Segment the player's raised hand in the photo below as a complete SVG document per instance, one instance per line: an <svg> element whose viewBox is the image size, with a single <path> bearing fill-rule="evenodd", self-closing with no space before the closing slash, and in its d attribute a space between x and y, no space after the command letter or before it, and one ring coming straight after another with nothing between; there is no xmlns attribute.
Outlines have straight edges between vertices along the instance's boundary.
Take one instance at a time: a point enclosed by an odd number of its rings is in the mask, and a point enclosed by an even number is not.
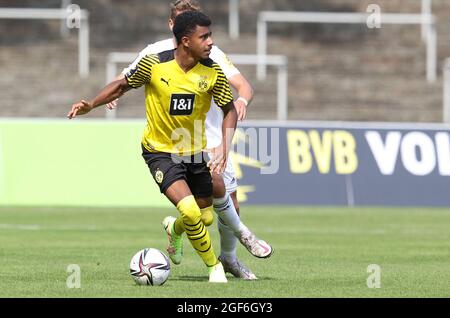
<svg viewBox="0 0 450 318"><path fill-rule="evenodd" d="M246 105L242 100L238 99L235 101L234 102L235 108L238 116L238 120L241 121L243 121L246 117Z"/></svg>
<svg viewBox="0 0 450 318"><path fill-rule="evenodd" d="M118 104L118 99L116 99L112 101L111 102L106 104L106 107L111 110L116 108Z"/></svg>
<svg viewBox="0 0 450 318"><path fill-rule="evenodd" d="M89 112L93 109L93 106L88 102L84 100L81 101L81 102L74 104L73 104L71 109L67 115L68 118L71 119L77 116L77 115L81 115L85 114Z"/></svg>

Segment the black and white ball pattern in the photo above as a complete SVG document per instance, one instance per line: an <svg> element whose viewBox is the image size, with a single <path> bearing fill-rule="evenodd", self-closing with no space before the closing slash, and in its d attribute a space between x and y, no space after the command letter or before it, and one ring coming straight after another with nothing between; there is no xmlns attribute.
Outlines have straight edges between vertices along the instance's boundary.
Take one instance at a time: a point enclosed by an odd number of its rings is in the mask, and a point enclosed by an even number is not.
<svg viewBox="0 0 450 318"><path fill-rule="evenodd" d="M137 284L142 285L150 285L154 286L163 285L167 280L170 274L170 262L167 256L159 250L154 248L146 248L136 253L131 260L130 265L130 273Z"/></svg>

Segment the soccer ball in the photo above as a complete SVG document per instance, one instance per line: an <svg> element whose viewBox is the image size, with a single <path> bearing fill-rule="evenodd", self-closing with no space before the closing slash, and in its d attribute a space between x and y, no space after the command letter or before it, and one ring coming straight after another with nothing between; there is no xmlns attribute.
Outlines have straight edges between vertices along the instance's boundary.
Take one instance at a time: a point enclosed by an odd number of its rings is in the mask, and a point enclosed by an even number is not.
<svg viewBox="0 0 450 318"><path fill-rule="evenodd" d="M151 285L155 286L164 284L168 278L170 273L170 262L167 256L159 250L154 248L146 248L136 253L131 260L130 265L130 272L133 278L137 284L142 285Z"/></svg>

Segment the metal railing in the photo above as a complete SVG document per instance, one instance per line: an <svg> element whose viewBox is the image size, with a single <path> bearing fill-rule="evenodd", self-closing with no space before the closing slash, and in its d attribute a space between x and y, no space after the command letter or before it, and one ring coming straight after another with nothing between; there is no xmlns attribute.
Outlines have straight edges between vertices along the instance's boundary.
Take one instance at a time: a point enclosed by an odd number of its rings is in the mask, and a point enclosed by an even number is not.
<svg viewBox="0 0 450 318"><path fill-rule="evenodd" d="M263 57L267 55L267 25L269 22L298 23L333 23L356 24L366 24L371 16L369 13L352 13L316 12L289 12L263 11L259 13L257 25L257 50L258 60L257 75L259 80L264 80L266 76L266 64ZM426 28L427 58L427 80L431 83L435 81L437 76L437 38L435 21L435 17L430 14L406 14L380 13L381 24L396 24L409 25L414 24L421 25Z"/></svg>
<svg viewBox="0 0 450 318"><path fill-rule="evenodd" d="M431 15L432 13L432 0L422 0L421 3L421 14L424 15ZM426 42L428 34L427 33L427 28L426 24L422 24L421 27L421 33L422 39L425 43Z"/></svg>
<svg viewBox="0 0 450 318"><path fill-rule="evenodd" d="M49 9L15 8L0 8L0 19L56 19L66 21L70 13L65 9ZM78 48L79 60L79 75L84 78L88 77L89 73L89 25L88 18L90 13L86 10L80 10L77 17L80 19L79 24Z"/></svg>
<svg viewBox="0 0 450 318"><path fill-rule="evenodd" d="M268 55L264 57L264 61L266 66L276 66L278 70L277 77L277 120L288 120L288 60L286 56L282 55ZM256 65L259 63L257 55L247 54L230 54L229 57L234 64L252 65Z"/></svg>
<svg viewBox="0 0 450 318"><path fill-rule="evenodd" d="M229 34L230 38L235 39L239 38L240 29L239 8L239 0L229 0ZM432 12L432 0L421 0L421 13L429 16ZM422 24L421 30L422 40L426 42L427 32L427 28L425 24ZM64 1L71 1L69 0L61 0Z"/></svg>
<svg viewBox="0 0 450 318"><path fill-rule="evenodd" d="M239 37L240 28L239 13L239 0L229 0L229 35L231 39L238 39Z"/></svg>
<svg viewBox="0 0 450 318"><path fill-rule="evenodd" d="M278 68L277 81L277 120L287 120L288 116L288 61L286 56L278 55L270 55L265 58L265 64L275 66ZM118 75L117 64L120 63L130 63L136 58L137 54L135 53L113 52L108 54L106 65L106 83L110 82ZM257 65L258 62L257 55L235 54L227 55L234 64L249 65ZM115 108L114 110L106 110L106 117L109 119L113 119L117 116Z"/></svg>
<svg viewBox="0 0 450 318"><path fill-rule="evenodd" d="M443 93L443 122L446 123L450 123L450 57L445 60L443 71L443 88L444 86Z"/></svg>
<svg viewBox="0 0 450 318"><path fill-rule="evenodd" d="M60 33L63 38L67 38L69 36L70 32L70 31L65 20L61 19L60 28ZM72 1L70 0L61 0L61 9L67 10L70 5L72 5Z"/></svg>

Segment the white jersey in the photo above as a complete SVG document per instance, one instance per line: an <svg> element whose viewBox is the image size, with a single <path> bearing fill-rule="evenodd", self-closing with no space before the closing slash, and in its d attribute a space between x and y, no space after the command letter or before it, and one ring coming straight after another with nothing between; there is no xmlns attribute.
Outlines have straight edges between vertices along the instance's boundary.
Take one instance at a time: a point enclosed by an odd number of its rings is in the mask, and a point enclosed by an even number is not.
<svg viewBox="0 0 450 318"><path fill-rule="evenodd" d="M207 143L207 149L211 149L220 145L222 141L222 133L223 111L211 100L211 107L206 117L205 128ZM155 54L169 50L175 49L175 43L173 38L163 40L149 45L139 53L138 57L126 68L121 73L125 74L132 69L134 69L141 59L150 54ZM240 74L239 70L235 67L223 51L220 50L217 46L213 46L209 57L220 66L228 80L229 79L236 74Z"/></svg>

